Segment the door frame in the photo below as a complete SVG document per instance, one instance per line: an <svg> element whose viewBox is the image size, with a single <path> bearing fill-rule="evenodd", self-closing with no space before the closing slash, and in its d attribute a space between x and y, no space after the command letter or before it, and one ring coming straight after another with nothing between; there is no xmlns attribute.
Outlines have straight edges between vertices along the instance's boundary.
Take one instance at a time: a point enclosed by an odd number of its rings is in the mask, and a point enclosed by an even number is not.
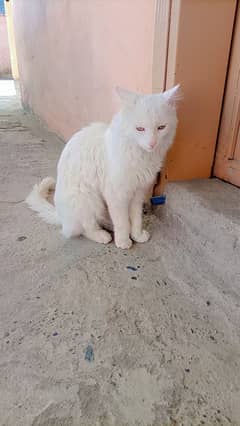
<svg viewBox="0 0 240 426"><path fill-rule="evenodd" d="M229 67L226 82L226 87L220 124L219 129L219 134L217 143L213 174L217 177L235 185L240 186L240 153L238 154L239 159L235 159L235 153L240 145L240 131L239 127L240 119L240 3L238 3L234 28L231 51L229 58Z"/></svg>
<svg viewBox="0 0 240 426"><path fill-rule="evenodd" d="M237 0L222 0L218 1L206 0L156 0L155 42L154 40L153 59L152 88L153 92L167 89L178 83L182 84L184 99L178 110L179 124L176 139L174 145L167 158L167 172L162 173L169 181L186 180L197 178L207 178L211 176L214 158L226 78L233 31ZM163 185L160 180L158 185ZM154 189L158 191L158 186Z"/></svg>

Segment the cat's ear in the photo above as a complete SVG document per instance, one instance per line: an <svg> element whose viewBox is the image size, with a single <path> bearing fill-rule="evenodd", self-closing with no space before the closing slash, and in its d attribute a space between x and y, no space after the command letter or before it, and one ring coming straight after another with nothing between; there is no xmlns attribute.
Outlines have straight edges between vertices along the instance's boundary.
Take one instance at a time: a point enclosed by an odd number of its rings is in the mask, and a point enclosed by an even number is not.
<svg viewBox="0 0 240 426"><path fill-rule="evenodd" d="M172 107L176 107L177 103L183 99L183 93L179 83L178 85L162 93L162 95L167 103Z"/></svg>
<svg viewBox="0 0 240 426"><path fill-rule="evenodd" d="M115 90L119 97L122 103L127 106L133 105L135 104L137 100L139 95L133 92L131 92L127 90L120 87L116 87Z"/></svg>

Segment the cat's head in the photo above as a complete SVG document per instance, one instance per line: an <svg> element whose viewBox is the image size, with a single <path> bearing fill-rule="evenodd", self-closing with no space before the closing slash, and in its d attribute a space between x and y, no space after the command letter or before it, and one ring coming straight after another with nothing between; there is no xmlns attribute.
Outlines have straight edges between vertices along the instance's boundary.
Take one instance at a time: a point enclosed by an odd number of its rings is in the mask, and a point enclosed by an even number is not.
<svg viewBox="0 0 240 426"><path fill-rule="evenodd" d="M124 131L131 140L139 145L140 147L148 152L154 151L158 146L162 145L171 144L175 134L177 123L176 104L182 97L182 95L179 84L171 89L159 94L143 95L133 93L121 88L115 88L122 102L123 107L121 115L122 119L122 124L124 127Z"/></svg>

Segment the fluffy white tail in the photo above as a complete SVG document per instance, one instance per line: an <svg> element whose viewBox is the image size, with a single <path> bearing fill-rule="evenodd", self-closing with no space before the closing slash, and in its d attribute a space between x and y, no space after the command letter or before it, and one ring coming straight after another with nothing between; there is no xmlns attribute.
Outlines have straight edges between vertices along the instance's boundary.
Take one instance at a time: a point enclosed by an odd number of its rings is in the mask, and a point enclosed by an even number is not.
<svg viewBox="0 0 240 426"><path fill-rule="evenodd" d="M26 199L26 202L32 210L36 211L42 219L46 221L47 223L56 225L60 225L60 222L57 216L56 210L53 204L51 204L48 200L50 190L52 193L55 189L55 181L52 177L44 178L40 184L36 184L31 192Z"/></svg>

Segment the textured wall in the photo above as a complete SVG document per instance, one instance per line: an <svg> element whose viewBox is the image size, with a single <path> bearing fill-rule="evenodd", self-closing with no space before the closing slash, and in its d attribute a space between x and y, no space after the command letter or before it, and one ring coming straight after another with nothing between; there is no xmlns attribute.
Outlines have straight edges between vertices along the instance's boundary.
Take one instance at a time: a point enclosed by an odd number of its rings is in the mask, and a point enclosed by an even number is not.
<svg viewBox="0 0 240 426"><path fill-rule="evenodd" d="M83 125L96 120L109 120L117 106L117 100L113 93L114 86L121 85L133 90L152 91L152 66L155 8L155 0L96 0L92 1L78 0L43 0L39 1L13 0L13 13L17 52L22 95L24 104L28 106L47 123L50 128L66 139Z"/></svg>
<svg viewBox="0 0 240 426"><path fill-rule="evenodd" d="M0 77L2 76L6 76L11 75L11 74L10 51L9 50L8 35L7 28L6 16L2 14L0 14Z"/></svg>

